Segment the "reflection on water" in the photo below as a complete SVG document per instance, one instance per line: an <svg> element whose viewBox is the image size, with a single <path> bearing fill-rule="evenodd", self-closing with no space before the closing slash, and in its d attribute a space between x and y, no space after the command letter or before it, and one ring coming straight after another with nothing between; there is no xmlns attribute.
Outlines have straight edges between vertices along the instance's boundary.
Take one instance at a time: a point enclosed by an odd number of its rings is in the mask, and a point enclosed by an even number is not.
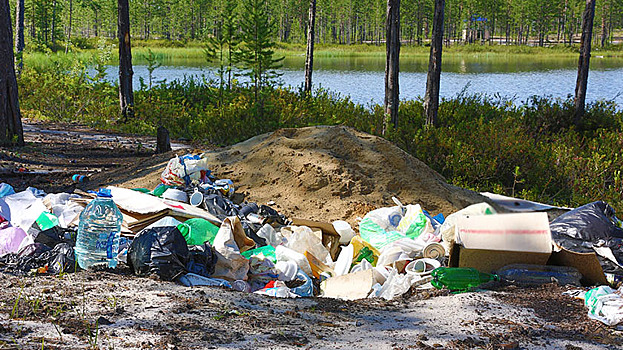
<svg viewBox="0 0 623 350"><path fill-rule="evenodd" d="M453 97L467 87L467 92L501 96L513 99L519 103L534 95L564 98L574 93L576 76L577 59L570 57L560 57L480 55L476 56L464 55L444 57L440 93L441 97ZM372 57L317 57L314 61L314 85L350 97L354 102L366 105L370 103L382 103L384 94L384 55ZM613 99L623 107L623 59L601 58L592 57L587 96L587 102L606 99ZM401 99L413 99L424 95L428 57L411 56L401 59L400 89ZM154 73L155 79L168 81L183 79L184 76L204 76L215 79L214 68L205 66L205 61L189 60L164 61L165 66L158 68ZM286 57L281 73L284 86L300 87L304 80L304 66L305 56ZM148 73L146 67L136 60L134 86L138 89L140 76L147 81ZM112 66L107 69L109 79L115 80L118 75L117 68Z"/></svg>

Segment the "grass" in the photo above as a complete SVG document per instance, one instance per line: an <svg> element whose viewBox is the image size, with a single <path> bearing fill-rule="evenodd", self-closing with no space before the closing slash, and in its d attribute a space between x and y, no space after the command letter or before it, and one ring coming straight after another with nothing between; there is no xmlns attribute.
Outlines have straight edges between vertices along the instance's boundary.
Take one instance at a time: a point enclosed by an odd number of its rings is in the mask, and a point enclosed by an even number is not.
<svg viewBox="0 0 623 350"><path fill-rule="evenodd" d="M558 45L551 47L545 47L490 45L470 44L472 45L454 45L444 48L444 56L450 59L468 57L483 57L491 58L513 56L527 56L536 57L540 60L577 57L579 48L575 46ZM145 64L145 58L151 49L157 60L166 64L173 62L190 62L195 65L204 63L204 42L195 41L166 46L167 41L155 40L148 41L133 41L133 60L137 64ZM338 58L361 57L380 58L385 56L385 44L380 45L366 44L342 45L330 44L316 44L314 56L318 58ZM66 55L63 51L53 52L27 52L24 57L26 66L44 67L51 63L66 64L72 61L78 61L91 63L95 62L99 53L97 49L82 49L74 48L72 52ZM280 43L276 51L276 56L299 57L305 55L305 45L295 44ZM430 48L425 46L409 45L402 45L401 50L401 58L428 58ZM599 47L593 47L593 56L603 56L604 58L623 59L623 44L603 49ZM116 64L118 60L117 43L111 40L100 40L99 45L105 44L111 52L109 59L103 63L107 64Z"/></svg>

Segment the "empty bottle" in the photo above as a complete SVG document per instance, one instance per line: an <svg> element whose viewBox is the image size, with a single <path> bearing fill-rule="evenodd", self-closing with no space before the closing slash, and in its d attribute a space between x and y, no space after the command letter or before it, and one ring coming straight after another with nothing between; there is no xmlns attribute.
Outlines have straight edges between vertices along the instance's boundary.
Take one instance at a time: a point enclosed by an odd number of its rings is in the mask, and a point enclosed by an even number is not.
<svg viewBox="0 0 623 350"><path fill-rule="evenodd" d="M496 272L500 279L513 283L523 285L535 285L555 282L561 285L580 285L580 281L582 274L576 269L572 267L564 266L538 265L526 264L514 264L505 266Z"/></svg>
<svg viewBox="0 0 623 350"><path fill-rule="evenodd" d="M121 213L112 199L112 196L109 189L100 189L95 199L90 202L80 215L80 220L76 240L75 253L79 267L87 269L97 266L107 266L111 268L115 268L117 264L117 257L119 245L121 225L123 218Z"/></svg>
<svg viewBox="0 0 623 350"><path fill-rule="evenodd" d="M445 287L451 290L459 290L464 291L481 285L488 282L500 280L497 276L492 274L483 273L473 268L455 268L439 267L432 271L431 275L434 279L430 282L436 288L441 289Z"/></svg>

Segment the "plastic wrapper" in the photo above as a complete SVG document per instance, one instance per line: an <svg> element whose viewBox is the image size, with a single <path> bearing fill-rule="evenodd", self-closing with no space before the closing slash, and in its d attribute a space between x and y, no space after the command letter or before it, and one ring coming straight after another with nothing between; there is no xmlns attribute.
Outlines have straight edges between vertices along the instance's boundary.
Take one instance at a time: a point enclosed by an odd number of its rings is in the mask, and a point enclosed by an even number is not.
<svg viewBox="0 0 623 350"><path fill-rule="evenodd" d="M313 255L318 259L328 265L332 265L333 263L329 252L323 244L321 239L315 235L309 227L303 226L291 226L292 233L288 239L287 247L302 254L303 254L307 251Z"/></svg>
<svg viewBox="0 0 623 350"><path fill-rule="evenodd" d="M605 324L611 326L617 325L623 322L623 287L616 290L606 286L602 286L589 290L585 295L585 306L588 307L588 316Z"/></svg>
<svg viewBox="0 0 623 350"><path fill-rule="evenodd" d="M299 296L306 297L313 296L313 286L312 279L300 269L299 269L296 275L295 280L303 281L303 284L295 288L291 288L291 292Z"/></svg>

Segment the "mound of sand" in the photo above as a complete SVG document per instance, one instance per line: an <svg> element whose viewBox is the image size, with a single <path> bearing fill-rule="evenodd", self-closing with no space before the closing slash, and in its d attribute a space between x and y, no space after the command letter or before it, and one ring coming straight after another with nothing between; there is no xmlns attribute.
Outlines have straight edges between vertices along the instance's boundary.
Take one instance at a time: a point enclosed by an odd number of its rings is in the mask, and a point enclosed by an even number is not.
<svg viewBox="0 0 623 350"><path fill-rule="evenodd" d="M484 197L474 192L448 185L443 177L420 161L386 140L342 126L321 126L296 129L282 129L275 132L258 136L228 148L206 153L216 177L232 179L237 187L237 192L244 192L247 200L260 203L275 202L274 207L288 216L327 221L344 219L352 223L357 216L362 216L373 208L394 205L391 196L399 198L403 204L419 204L431 213L441 212L446 216L468 205L484 201Z"/></svg>

